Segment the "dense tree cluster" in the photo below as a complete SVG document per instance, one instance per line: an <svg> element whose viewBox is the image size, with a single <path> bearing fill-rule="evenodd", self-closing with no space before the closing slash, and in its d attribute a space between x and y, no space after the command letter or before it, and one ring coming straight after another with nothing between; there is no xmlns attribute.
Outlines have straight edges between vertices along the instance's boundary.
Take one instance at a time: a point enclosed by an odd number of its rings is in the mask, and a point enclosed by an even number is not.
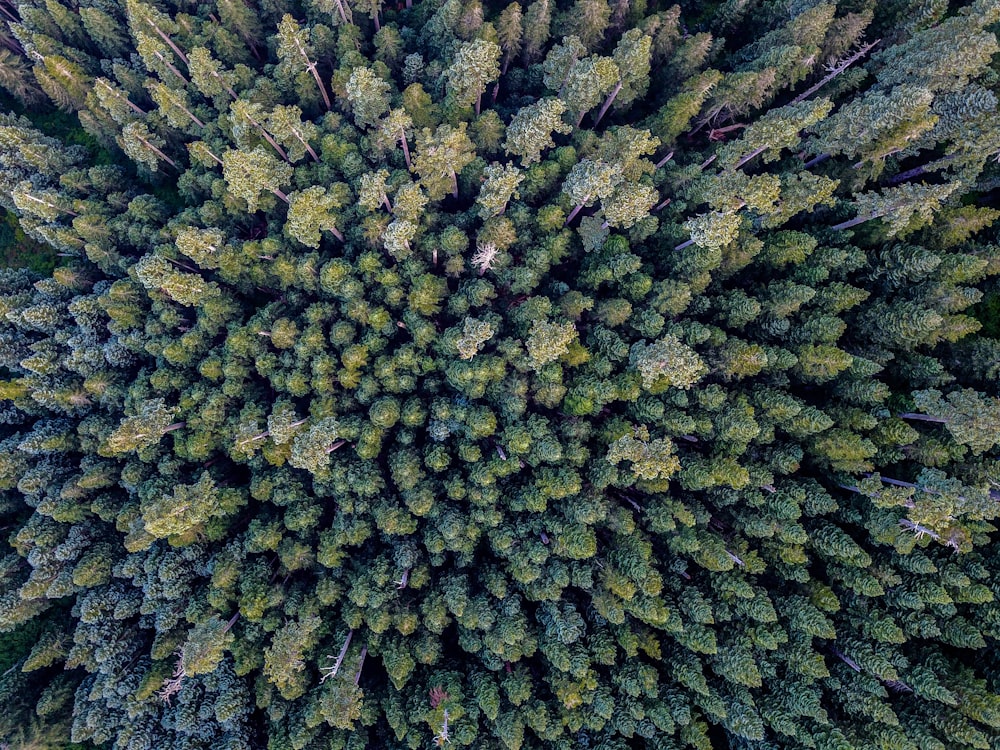
<svg viewBox="0 0 1000 750"><path fill-rule="evenodd" d="M1000 266L993 200L1000 184L996 1L748 0L670 5L652 0L404 0L25 0L1 3L0 82L15 110L0 117L0 204L62 259L50 278L8 269L0 273L0 530L0 630L30 636L31 649L0 677L0 740L31 715L70 723L72 741L118 748L329 750L384 748L739 750L997 750L1000 720L1000 341L984 336L972 311ZM61 108L83 131L46 132L21 113Z"/></svg>

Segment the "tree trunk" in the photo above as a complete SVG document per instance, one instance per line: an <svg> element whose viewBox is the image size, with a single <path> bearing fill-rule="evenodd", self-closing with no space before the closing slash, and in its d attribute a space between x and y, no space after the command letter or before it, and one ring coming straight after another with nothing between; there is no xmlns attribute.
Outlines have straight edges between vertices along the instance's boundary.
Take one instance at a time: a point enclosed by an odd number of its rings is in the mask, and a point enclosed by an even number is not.
<svg viewBox="0 0 1000 750"><path fill-rule="evenodd" d="M475 106L475 114L477 117L480 115L481 107L481 102L482 92L480 91L477 95Z"/></svg>
<svg viewBox="0 0 1000 750"><path fill-rule="evenodd" d="M656 212L660 210L670 204L672 199L668 198L659 204L652 209L653 212Z"/></svg>
<svg viewBox="0 0 1000 750"><path fill-rule="evenodd" d="M693 239L690 239L674 247L674 251L681 250L695 243Z"/></svg>
<svg viewBox="0 0 1000 750"><path fill-rule="evenodd" d="M615 99L620 92L623 86L623 82L621 79L610 93L599 111L592 127L596 128L605 114L612 105Z"/></svg>
<svg viewBox="0 0 1000 750"><path fill-rule="evenodd" d="M172 39L150 20L146 19L147 24L153 28L157 35L161 37L178 56L183 61L185 65L189 64L188 58L172 40Z"/></svg>
<svg viewBox="0 0 1000 750"><path fill-rule="evenodd" d="M813 166L822 162L831 157L830 153L821 153L805 163L802 167L807 169Z"/></svg>
<svg viewBox="0 0 1000 750"><path fill-rule="evenodd" d="M288 198L285 193L280 190L276 188L271 190L271 192L287 204L290 202Z"/></svg>
<svg viewBox="0 0 1000 750"><path fill-rule="evenodd" d="M167 66L170 71L186 85L190 82L178 71L174 65L167 60L165 58L158 50L156 53L157 58Z"/></svg>
<svg viewBox="0 0 1000 750"><path fill-rule="evenodd" d="M186 421L175 423L170 425L163 430L162 434L166 434L175 430L180 429L186 426Z"/></svg>
<svg viewBox="0 0 1000 750"><path fill-rule="evenodd" d="M140 138L140 142L154 153L173 167L178 168L175 162L163 152L149 142Z"/></svg>
<svg viewBox="0 0 1000 750"><path fill-rule="evenodd" d="M671 160L674 154L674 151L670 151L669 153L665 155L662 159L655 164L655 169L658 169L662 167L670 160Z"/></svg>
<svg viewBox="0 0 1000 750"><path fill-rule="evenodd" d="M329 230L339 241L343 242L344 238L341 232L334 227L330 227Z"/></svg>
<svg viewBox="0 0 1000 750"><path fill-rule="evenodd" d="M588 195L582 202L575 206L565 221L564 226L568 225L577 215L583 208L585 203L589 200L590 196Z"/></svg>
<svg viewBox="0 0 1000 750"><path fill-rule="evenodd" d="M297 131L293 131L296 137L303 145L312 158L317 164L321 161L318 156L314 150L310 145Z"/></svg>
<svg viewBox="0 0 1000 750"><path fill-rule="evenodd" d="M756 149L740 159L734 166L734 169L737 169L741 167L746 163L761 153L766 150L767 146L764 146Z"/></svg>
<svg viewBox="0 0 1000 750"><path fill-rule="evenodd" d="M868 43L859 48L855 53L839 63L823 78L818 82L792 100L789 104L797 104L809 97L827 83L839 75L851 65L865 55L878 44L882 40L875 40L874 42Z"/></svg>
<svg viewBox="0 0 1000 750"><path fill-rule="evenodd" d="M191 112L186 108L180 105L178 105L187 116L197 125L202 128L204 128L205 124Z"/></svg>
<svg viewBox="0 0 1000 750"><path fill-rule="evenodd" d="M410 155L406 138L405 133L401 128L400 135L400 140L405 160L408 170L411 168L411 164Z"/></svg>
<svg viewBox="0 0 1000 750"><path fill-rule="evenodd" d="M457 179L457 174L452 169L451 176L453 188L452 193L453 197L457 199L459 196L459 191Z"/></svg>
<svg viewBox="0 0 1000 750"><path fill-rule="evenodd" d="M840 223L831 227L834 230L842 230L851 228L873 219L879 218L880 214L878 212L863 216L859 216L851 220Z"/></svg>
<svg viewBox="0 0 1000 750"><path fill-rule="evenodd" d="M942 418L916 413L901 413L896 416L903 419L922 421L937 423L942 424L947 424L949 420Z"/></svg>

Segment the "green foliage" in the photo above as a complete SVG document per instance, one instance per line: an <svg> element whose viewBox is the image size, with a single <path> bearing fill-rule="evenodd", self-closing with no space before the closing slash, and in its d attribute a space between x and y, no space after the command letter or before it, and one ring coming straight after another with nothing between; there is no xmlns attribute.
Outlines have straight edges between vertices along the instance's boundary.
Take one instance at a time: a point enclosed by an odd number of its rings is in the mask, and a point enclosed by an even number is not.
<svg viewBox="0 0 1000 750"><path fill-rule="evenodd" d="M13 114L0 115L0 244L12 261L0 278L0 746L209 749L548 748L957 750L992 747L1000 730L998 491L1000 484L1000 346L991 319L998 262L995 156L1000 153L995 3L684 3L449 0L167 3L138 0L26 1L3 4L0 87Z"/></svg>

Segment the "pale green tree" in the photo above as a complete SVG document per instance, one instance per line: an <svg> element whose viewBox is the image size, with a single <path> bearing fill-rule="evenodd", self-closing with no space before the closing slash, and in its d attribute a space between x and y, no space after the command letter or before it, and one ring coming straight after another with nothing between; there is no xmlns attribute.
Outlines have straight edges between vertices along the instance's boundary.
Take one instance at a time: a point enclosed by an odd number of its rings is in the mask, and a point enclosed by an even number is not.
<svg viewBox="0 0 1000 750"><path fill-rule="evenodd" d="M286 203L290 201L280 188L291 180L293 169L287 162L280 161L270 152L259 146L251 151L236 149L227 149L223 154L223 174L228 191L233 195L246 201L250 213L258 211L261 192L270 192Z"/></svg>
<svg viewBox="0 0 1000 750"><path fill-rule="evenodd" d="M508 154L519 156L524 167L540 160L543 151L556 145L553 139L553 133L568 134L573 128L563 121L562 115L566 110L566 105L560 98L545 98L518 109L506 131L504 146Z"/></svg>
<svg viewBox="0 0 1000 750"><path fill-rule="evenodd" d="M321 240L321 231L328 231L343 243L344 237L337 227L337 210L343 206L338 193L319 186L312 186L304 190L292 192L288 196L289 205L284 230L286 235L309 247L319 248Z"/></svg>
<svg viewBox="0 0 1000 750"><path fill-rule="evenodd" d="M475 148L466 131L466 123L462 121L457 128L450 125L441 125L433 132L425 128L417 134L417 146L413 161L413 169L419 176L421 182L432 200L440 200L450 191L454 197L458 197L457 174L475 159Z"/></svg>
<svg viewBox="0 0 1000 750"><path fill-rule="evenodd" d="M478 39L460 46L446 73L447 89L449 94L459 106L468 106L474 104L476 116L480 113L482 95L488 84L496 80L500 74L499 61L502 51L498 45L489 41Z"/></svg>
<svg viewBox="0 0 1000 750"><path fill-rule="evenodd" d="M388 96L391 89L390 85L370 68L362 66L354 69L346 85L347 98L351 105L356 124L362 127L369 127L377 125L380 117L389 110L389 101Z"/></svg>
<svg viewBox="0 0 1000 750"><path fill-rule="evenodd" d="M477 201L479 205L479 216L484 219L503 214L511 198L517 195L517 188L524 179L524 174L514 166L494 163L484 168L484 178Z"/></svg>

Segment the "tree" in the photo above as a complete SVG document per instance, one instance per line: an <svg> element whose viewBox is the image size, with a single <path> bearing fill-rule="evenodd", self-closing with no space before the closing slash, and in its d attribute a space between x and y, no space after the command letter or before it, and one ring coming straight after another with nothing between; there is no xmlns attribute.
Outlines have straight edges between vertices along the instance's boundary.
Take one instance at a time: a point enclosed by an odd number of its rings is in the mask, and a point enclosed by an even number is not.
<svg viewBox="0 0 1000 750"><path fill-rule="evenodd" d="M484 181L476 201L480 205L479 216L484 219L503 214L511 197L516 196L517 187L524 179L523 173L515 167L493 163L484 169Z"/></svg>
<svg viewBox="0 0 1000 750"><path fill-rule="evenodd" d="M175 408L167 407L163 399L156 398L143 401L137 414L124 418L120 424L101 444L100 453L105 456L114 456L139 450L157 444L164 434L183 427L185 423L176 423L172 421L176 412Z"/></svg>
<svg viewBox="0 0 1000 750"><path fill-rule="evenodd" d="M352 73L346 87L347 97L352 107L356 123L362 127L378 125L379 118L389 110L388 95L391 89L388 83L374 73L369 67L358 67Z"/></svg>
<svg viewBox="0 0 1000 750"><path fill-rule="evenodd" d="M575 206L566 220L567 225L585 207L593 204L594 200L608 198L622 181L621 168L617 165L601 161L585 159L576 164L567 176L563 186L563 191Z"/></svg>
<svg viewBox="0 0 1000 750"><path fill-rule="evenodd" d="M288 195L289 206L285 226L285 233L308 247L320 248L321 230L328 231L343 243L344 237L337 228L336 210L342 207L342 202L337 194L318 186L314 186L301 191L296 191Z"/></svg>
<svg viewBox="0 0 1000 750"><path fill-rule="evenodd" d="M562 121L562 115L566 110L566 106L560 99L546 98L521 108L514 116L506 131L504 147L508 153L521 157L522 166L527 166L540 160L543 151L556 145L552 137L553 133L568 134L573 129Z"/></svg>
<svg viewBox="0 0 1000 750"><path fill-rule="evenodd" d="M390 109L389 114L380 122L380 132L385 139L390 142L398 141L402 149L407 169L411 169L411 161L407 139L413 127L413 120L404 109Z"/></svg>
<svg viewBox="0 0 1000 750"><path fill-rule="evenodd" d="M287 152L288 158L293 162L299 161L308 153L314 162L320 162L319 157L309 142L318 137L319 130L313 122L308 120L302 121L302 111L297 106L282 106L278 105L267 117L267 129L277 141L283 145Z"/></svg>
<svg viewBox="0 0 1000 750"><path fill-rule="evenodd" d="M313 53L309 39L310 33L309 29L303 29L295 19L289 14L285 14L278 27L277 42L277 53L282 65L295 69L300 68L311 74L322 97L328 111L331 107L331 101L318 71L316 62L312 60Z"/></svg>
<svg viewBox="0 0 1000 750"><path fill-rule="evenodd" d="M449 125L441 125L433 132L426 128L417 133L417 149L413 161L412 170L420 176L420 180L432 200L439 200L450 191L454 197L458 196L457 174L474 160L474 145L466 133L466 123L462 122L456 129Z"/></svg>
<svg viewBox="0 0 1000 750"><path fill-rule="evenodd" d="M482 95L488 84L496 80L500 74L499 61L502 51L498 45L492 42L483 40L476 40L460 46L446 73L448 92L459 106L468 106L474 103L476 116L480 114Z"/></svg>
<svg viewBox="0 0 1000 750"><path fill-rule="evenodd" d="M619 72L619 79L610 92L595 119L594 126L596 127L613 103L617 100L621 106L626 106L644 94L649 83L651 46L652 39L637 29L630 29L620 39L612 56Z"/></svg>
<svg viewBox="0 0 1000 750"><path fill-rule="evenodd" d="M254 214L258 209L262 191L269 191L288 204L289 198L279 188L291 179L293 171L290 165L277 159L262 147L258 146L251 151L236 149L227 149L223 154L223 173L228 191L236 197L245 200L249 211Z"/></svg>
<svg viewBox="0 0 1000 750"><path fill-rule="evenodd" d="M914 403L923 414L902 414L903 418L930 421L943 423L957 443L967 445L977 454L987 451L1000 442L1000 432L996 429L1000 421L1000 399L986 396L974 390L966 388L952 391L945 396L938 390L931 389L914 392Z"/></svg>
<svg viewBox="0 0 1000 750"><path fill-rule="evenodd" d="M158 171L161 160L176 168L177 164L160 149L165 145L164 141L150 132L144 124L138 121L129 123L123 128L120 143L121 147L131 159L153 171Z"/></svg>
<svg viewBox="0 0 1000 750"><path fill-rule="evenodd" d="M613 90L617 82L621 80L621 74L613 58L597 56L590 56L573 64L569 71L559 97L567 104L567 110L576 114L575 127L579 127L586 113L599 104L604 96Z"/></svg>
<svg viewBox="0 0 1000 750"><path fill-rule="evenodd" d="M522 49L524 33L522 7L518 2L511 2L501 13L497 22L497 29L498 41L503 53L503 63L500 71L501 75L506 74L512 60L518 56Z"/></svg>

